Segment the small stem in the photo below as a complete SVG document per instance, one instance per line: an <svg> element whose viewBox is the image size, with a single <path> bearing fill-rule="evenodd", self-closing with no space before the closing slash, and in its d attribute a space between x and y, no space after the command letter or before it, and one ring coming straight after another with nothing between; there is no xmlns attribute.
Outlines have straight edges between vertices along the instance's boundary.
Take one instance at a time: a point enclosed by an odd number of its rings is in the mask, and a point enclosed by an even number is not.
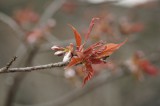
<svg viewBox="0 0 160 106"><path fill-rule="evenodd" d="M54 63L43 65L29 67L17 68L9 68L6 70L2 70L1 69L0 74L3 73L7 73L20 72L27 72L36 71L40 70L53 68L56 67L62 67L68 64L68 62L57 62L59 63Z"/></svg>

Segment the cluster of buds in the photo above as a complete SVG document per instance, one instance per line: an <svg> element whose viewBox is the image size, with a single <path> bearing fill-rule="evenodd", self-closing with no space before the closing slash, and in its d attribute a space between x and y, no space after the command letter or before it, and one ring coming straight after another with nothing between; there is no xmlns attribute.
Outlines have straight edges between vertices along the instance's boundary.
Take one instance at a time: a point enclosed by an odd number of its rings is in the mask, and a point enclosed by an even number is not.
<svg viewBox="0 0 160 106"><path fill-rule="evenodd" d="M105 42L101 41L98 42L91 45L87 48L84 48L84 47L87 42L89 38L89 36L94 25L96 20L99 20L99 18L93 18L91 22L87 34L86 32L84 43L82 43L81 35L79 33L72 25L69 25L71 28L74 34L76 42L76 49L74 49L73 44L71 44L65 48L57 46L53 46L51 49L55 51L55 55L61 55L65 54L64 58L63 59L64 62L69 61L69 63L65 68L67 71L70 68L79 64L81 64L83 65L82 72L84 72L86 74L84 79L83 81L83 85L89 80L92 78L95 72L92 66L92 65L97 64L104 64L108 62L104 61L104 58L108 57L114 52L122 46L127 40L126 40L119 44L109 43L110 44L105 44Z"/></svg>
<svg viewBox="0 0 160 106"><path fill-rule="evenodd" d="M54 55L60 56L64 55L63 62L66 62L70 60L73 54L73 44L71 43L70 45L64 48L64 47L57 46L53 46L51 49L55 51Z"/></svg>

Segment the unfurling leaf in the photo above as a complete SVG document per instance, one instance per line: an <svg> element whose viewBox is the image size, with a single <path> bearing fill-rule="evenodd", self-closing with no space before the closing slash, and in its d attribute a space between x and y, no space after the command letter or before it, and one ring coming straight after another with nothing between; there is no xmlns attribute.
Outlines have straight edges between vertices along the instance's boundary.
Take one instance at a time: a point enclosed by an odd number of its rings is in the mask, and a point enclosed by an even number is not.
<svg viewBox="0 0 160 106"><path fill-rule="evenodd" d="M56 53L60 51L64 53L63 54L65 53L65 55L63 59L63 62L65 62L69 61L69 64L64 68L67 69L71 68L71 67L79 64L83 64L83 68L81 69L86 69L82 71L85 72L87 74L83 81L83 85L85 85L87 81L91 79L93 76L95 71L93 70L92 65L95 64L104 64L107 62L104 59L108 57L116 50L120 48L127 40L119 44L115 44L111 43L110 44L106 44L102 41L97 42L93 44L86 48L84 47L88 39L92 29L95 23L95 21L99 19L100 18L93 18L90 24L87 34L85 36L85 40L83 44L82 43L81 35L79 33L72 25L69 25L71 28L74 34L76 42L77 49L75 50L74 51L74 46L75 45L71 44L65 48L61 47L61 48L57 46L53 46L52 49L56 51ZM64 50L61 50L62 49Z"/></svg>
<svg viewBox="0 0 160 106"><path fill-rule="evenodd" d="M77 64L82 62L82 59L77 57L72 57L70 63L64 68L67 69Z"/></svg>
<svg viewBox="0 0 160 106"><path fill-rule="evenodd" d="M101 52L98 56L97 58L102 58L110 55L118 49L124 44L127 42L127 38L126 40L119 44L110 43L105 45L106 47L106 49Z"/></svg>
<svg viewBox="0 0 160 106"><path fill-rule="evenodd" d="M91 64L86 63L85 65L87 74L88 75L84 78L83 83L83 87L85 85L87 81L91 79L94 74L94 71L91 65Z"/></svg>
<svg viewBox="0 0 160 106"><path fill-rule="evenodd" d="M92 20L91 20L89 28L87 34L85 36L85 43L87 41L91 32L96 20L99 20L99 18L92 18Z"/></svg>
<svg viewBox="0 0 160 106"><path fill-rule="evenodd" d="M69 25L73 31L74 33L75 38L78 49L79 48L81 44L81 35L79 33L73 26L69 24Z"/></svg>

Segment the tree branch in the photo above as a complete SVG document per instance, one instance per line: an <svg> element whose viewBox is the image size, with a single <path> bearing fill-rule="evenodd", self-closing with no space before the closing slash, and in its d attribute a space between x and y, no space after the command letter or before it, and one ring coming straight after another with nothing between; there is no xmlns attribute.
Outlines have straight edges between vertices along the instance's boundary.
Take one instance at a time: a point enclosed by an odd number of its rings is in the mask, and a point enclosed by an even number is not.
<svg viewBox="0 0 160 106"><path fill-rule="evenodd" d="M43 103L33 104L35 105L29 105L25 104L25 106L52 106L50 105L55 106L63 106L67 105L72 102L88 94L88 93L93 91L100 87L101 87L106 84L111 83L113 81L115 81L122 78L126 77L128 75L124 74L113 75L110 73L105 73L101 74L96 77L91 81L83 88L79 88L75 89L68 93L62 96L61 96L54 100ZM15 103L14 105L19 106L24 106L23 104L19 104Z"/></svg>
<svg viewBox="0 0 160 106"><path fill-rule="evenodd" d="M36 71L40 70L53 68L56 67L60 67L64 66L68 64L68 62L57 62L59 63L54 63L43 65L29 67L17 68L9 68L4 70L2 67L0 70L0 74L3 73L7 73L20 72L27 72Z"/></svg>
<svg viewBox="0 0 160 106"><path fill-rule="evenodd" d="M53 0L55 1L51 3L45 10L41 16L40 23L41 24L42 23L53 16L59 9L60 7L61 9L61 7L65 2L67 0Z"/></svg>
<svg viewBox="0 0 160 106"><path fill-rule="evenodd" d="M4 67L0 69L0 73L3 72L7 71L9 68L17 58L16 56L12 58L9 63L6 63L8 64Z"/></svg>

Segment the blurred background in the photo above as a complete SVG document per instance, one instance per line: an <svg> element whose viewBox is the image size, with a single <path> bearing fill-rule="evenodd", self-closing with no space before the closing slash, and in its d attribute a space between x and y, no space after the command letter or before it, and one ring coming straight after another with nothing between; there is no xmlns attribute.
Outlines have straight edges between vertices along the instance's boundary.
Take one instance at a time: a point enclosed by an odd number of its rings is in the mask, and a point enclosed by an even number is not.
<svg viewBox="0 0 160 106"><path fill-rule="evenodd" d="M56 68L24 73L14 73L0 74L0 106L83 106L160 106L160 80L159 76L160 54L160 48L159 44L160 40L160 1L156 0L0 0L0 67L4 67L14 55L18 57L12 66L13 67L22 67L40 65L62 61L63 56L59 57L54 55L54 51L50 49L54 45L66 46L70 43L75 43L74 36L70 28L67 24L71 24L81 33L83 38L88 29L89 23L93 17L99 17L100 21L96 22L87 44L89 45L98 41L103 40L107 42L119 43L128 38L128 42L107 59L111 63L108 65L100 66L94 66L97 74L83 87L81 87L84 75L79 67L75 67L67 71L64 71L64 67ZM136 61L142 61L142 64L137 64Z"/></svg>

